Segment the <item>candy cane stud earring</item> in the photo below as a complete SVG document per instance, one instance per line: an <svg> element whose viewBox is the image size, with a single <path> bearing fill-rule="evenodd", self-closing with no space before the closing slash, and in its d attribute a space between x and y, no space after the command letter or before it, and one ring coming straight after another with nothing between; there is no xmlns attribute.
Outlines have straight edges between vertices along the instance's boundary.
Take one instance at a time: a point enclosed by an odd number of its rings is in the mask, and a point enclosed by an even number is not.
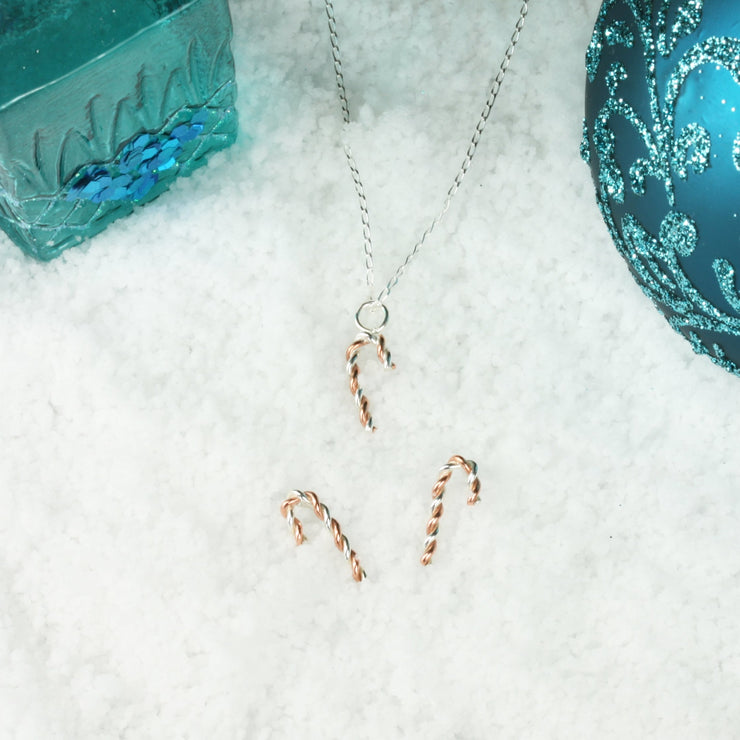
<svg viewBox="0 0 740 740"><path fill-rule="evenodd" d="M282 515L287 521L293 532L297 546L301 545L305 539L302 523L296 518L293 511L296 506L303 504L311 507L318 518L322 520L327 528L331 533L336 547L343 553L345 558L350 564L354 580L360 582L366 577L366 573L361 567L356 553L351 549L347 538L342 532L340 526L336 520L332 518L327 507L319 501L318 497L314 492L294 490L282 503L280 509Z"/></svg>
<svg viewBox="0 0 740 740"><path fill-rule="evenodd" d="M446 485L450 478L454 469L459 468L463 469L468 475L468 485L471 492L467 500L468 505L473 505L479 501L480 482L477 475L477 465L474 461L465 459L461 456L455 455L441 468L438 479L433 488L433 500L431 510L431 517L427 525L426 532L427 536L424 545L424 553L421 558L421 563L425 566L429 564L436 549L439 526L439 522L444 510L442 502Z"/></svg>

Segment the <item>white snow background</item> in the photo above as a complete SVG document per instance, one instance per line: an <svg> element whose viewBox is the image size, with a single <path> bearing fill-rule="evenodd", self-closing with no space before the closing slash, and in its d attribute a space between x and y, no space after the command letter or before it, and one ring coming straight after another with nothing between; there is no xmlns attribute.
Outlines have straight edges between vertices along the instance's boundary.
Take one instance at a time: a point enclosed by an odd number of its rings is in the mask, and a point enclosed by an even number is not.
<svg viewBox="0 0 740 740"><path fill-rule="evenodd" d="M584 57L599 0L536 1L476 158L447 216L391 296L386 337L398 369L384 372L369 349L361 355L362 379L379 431L364 433L348 388L343 352L356 333L352 315L365 296L360 211L341 145L342 127L322 0L232 0L241 128L239 142L153 204L47 265L28 260L4 235L0 238L0 599L0 738L271 740L275 739L740 738L740 495L738 471L740 380L692 353L642 294L614 248L597 210L589 170L579 157L585 78ZM347 133L366 183L380 288L437 212L461 160L517 16L519 0L335 0L353 123ZM299 509L309 541L296 548L278 505L293 488L315 490L340 523L370 577L360 585L310 509ZM455 452L478 461L481 503L467 508L464 474L454 474L448 486L437 552L430 568L419 563L436 471Z"/></svg>

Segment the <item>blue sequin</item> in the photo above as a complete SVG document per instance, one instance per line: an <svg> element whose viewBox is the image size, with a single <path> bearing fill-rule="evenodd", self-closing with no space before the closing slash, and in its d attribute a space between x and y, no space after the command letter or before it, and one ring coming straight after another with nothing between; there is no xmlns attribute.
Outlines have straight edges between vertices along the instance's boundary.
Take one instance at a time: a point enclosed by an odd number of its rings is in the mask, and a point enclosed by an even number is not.
<svg viewBox="0 0 740 740"><path fill-rule="evenodd" d="M200 109L187 121L176 126L168 133L143 133L136 136L123 147L116 160L106 164L89 165L74 177L66 195L67 201L87 200L97 204L109 201L138 201L144 198L159 181L160 173L177 168L185 145L196 140L203 133L208 117L208 109Z"/></svg>

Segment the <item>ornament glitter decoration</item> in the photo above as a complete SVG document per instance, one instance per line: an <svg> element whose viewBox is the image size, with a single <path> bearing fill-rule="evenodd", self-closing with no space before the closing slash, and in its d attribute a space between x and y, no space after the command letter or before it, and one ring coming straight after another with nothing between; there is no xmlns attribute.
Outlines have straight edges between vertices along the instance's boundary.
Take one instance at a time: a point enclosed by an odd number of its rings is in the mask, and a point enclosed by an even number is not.
<svg viewBox="0 0 740 740"><path fill-rule="evenodd" d="M641 288L666 317L671 326L689 340L694 350L735 374L740 376L740 295L735 278L735 266L740 260L740 23L735 0L603 0L586 58L587 84L582 156L592 169L598 204L614 242Z"/></svg>

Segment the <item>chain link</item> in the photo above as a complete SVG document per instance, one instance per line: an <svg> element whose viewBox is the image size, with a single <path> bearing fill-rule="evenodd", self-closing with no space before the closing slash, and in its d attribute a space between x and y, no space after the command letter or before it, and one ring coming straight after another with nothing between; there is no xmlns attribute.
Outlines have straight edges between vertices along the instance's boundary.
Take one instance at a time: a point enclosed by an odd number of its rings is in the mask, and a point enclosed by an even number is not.
<svg viewBox="0 0 740 740"><path fill-rule="evenodd" d="M377 297L377 301L381 303L388 297L436 227L446 214L470 167L483 132L497 98L517 44L529 10L527 0L522 4L512 36L489 92L481 115L477 123L463 161L446 196L439 214L435 217ZM374 283L374 271L373 250L367 201L358 167L353 157L349 145L345 144L344 149L359 201L363 228L364 253L367 285L372 290ZM325 5L333 60L339 97L345 124L350 123L350 113L342 66L334 9L332 0L325 0Z"/></svg>

